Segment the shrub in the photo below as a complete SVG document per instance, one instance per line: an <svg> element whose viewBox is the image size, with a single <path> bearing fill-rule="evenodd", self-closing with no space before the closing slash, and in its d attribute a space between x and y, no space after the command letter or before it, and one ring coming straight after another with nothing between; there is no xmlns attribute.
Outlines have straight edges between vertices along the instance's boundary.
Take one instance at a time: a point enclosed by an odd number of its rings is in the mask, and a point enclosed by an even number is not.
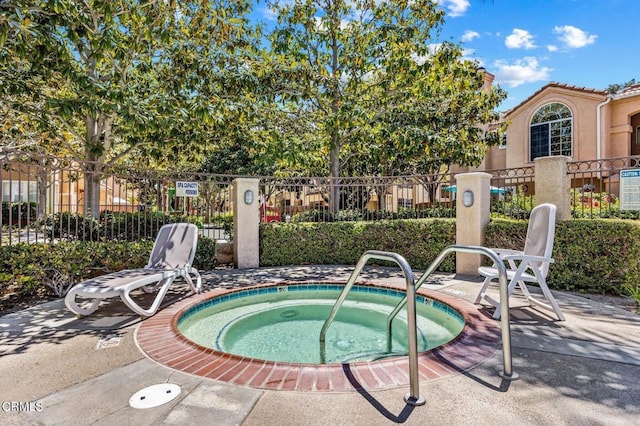
<svg viewBox="0 0 640 426"><path fill-rule="evenodd" d="M72 241L53 244L31 244L23 243L0 247L0 268L4 272L0 274L0 293L4 293L8 287L16 288L19 295L35 294L39 290L45 287L56 296L64 296L70 287L77 283L90 278L119 270L141 268L147 263L154 241L149 238L132 242L113 242ZM200 270L213 269L214 265L215 240L200 236L194 260L194 267Z"/></svg>
<svg viewBox="0 0 640 426"><path fill-rule="evenodd" d="M48 237L52 239L64 238L69 240L90 241L97 240L100 233L100 224L98 220L89 215L83 215L67 212L61 212L47 218L44 223L48 230Z"/></svg>
<svg viewBox="0 0 640 426"><path fill-rule="evenodd" d="M154 239L160 229L164 224L179 222L187 222L202 226L198 218L193 216L169 215L159 212L120 212L102 211L98 219L91 216L67 212L57 213L44 222L47 229L49 238L84 241L133 241L141 239Z"/></svg>
<svg viewBox="0 0 640 426"><path fill-rule="evenodd" d="M226 212L228 213L216 214L213 218L212 222L215 226L223 229L225 234L228 236L230 240L233 240L233 212Z"/></svg>
<svg viewBox="0 0 640 426"><path fill-rule="evenodd" d="M194 258L193 265L196 269L201 270L208 270L212 269L216 266L215 255L215 249L216 241L210 238L201 236L198 240L197 250Z"/></svg>
<svg viewBox="0 0 640 426"><path fill-rule="evenodd" d="M25 224L28 220L35 221L37 216L37 204L34 202L2 202L1 212L2 220L2 225L8 225L21 226Z"/></svg>
<svg viewBox="0 0 640 426"><path fill-rule="evenodd" d="M520 202L514 202L501 200L496 203L491 203L491 212L494 217L500 217L514 219L529 219L531 210L531 207L526 207L524 203Z"/></svg>
<svg viewBox="0 0 640 426"><path fill-rule="evenodd" d="M426 269L429 265L444 248L455 243L455 220L407 220L364 222L308 223L283 223L260 227L261 237L260 262L261 266L275 266L297 264L355 264L363 253L368 250L379 250L396 252L404 256L413 268ZM446 272L454 272L454 256L450 256L442 264L439 270Z"/></svg>
<svg viewBox="0 0 640 426"><path fill-rule="evenodd" d="M426 269L442 250L455 242L455 220L421 220L371 222L309 223L296 223L261 226L261 244L260 265L265 266L278 266L296 264L354 264L365 251L373 249L396 252L405 257L413 269ZM555 262L551 264L547 283L552 289L596 294L629 295L629 288L636 289L640 279L640 223L635 221L615 220L573 220L557 222L553 255ZM488 224L485 234L485 246L520 250L524 247L528 220L494 219ZM449 256L437 270L452 273L455 269L455 256Z"/></svg>
<svg viewBox="0 0 640 426"><path fill-rule="evenodd" d="M455 208L443 208L412 209L402 208L395 212L383 210L374 211L368 210L344 210L334 213L328 210L310 210L295 214L291 221L295 223L310 222L336 222L389 220L402 219L437 218L455 218Z"/></svg>
<svg viewBox="0 0 640 426"><path fill-rule="evenodd" d="M640 224L632 221L615 220L572 220L557 222L553 254L555 262L550 265L548 280L549 287L558 290L573 291L583 293L625 295L625 287L636 284L640 278ZM517 249L523 249L527 228L527 221L492 220L486 228L485 239L485 246Z"/></svg>

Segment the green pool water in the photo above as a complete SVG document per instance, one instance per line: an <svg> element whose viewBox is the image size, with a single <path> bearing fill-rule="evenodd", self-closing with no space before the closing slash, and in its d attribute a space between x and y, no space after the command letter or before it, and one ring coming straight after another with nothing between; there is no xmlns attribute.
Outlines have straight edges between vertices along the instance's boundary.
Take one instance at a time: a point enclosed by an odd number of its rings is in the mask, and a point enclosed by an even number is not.
<svg viewBox="0 0 640 426"><path fill-rule="evenodd" d="M320 364L320 348L319 337L322 326L339 294L338 286L297 286L294 292L286 286L279 286L275 292L242 295L232 300L208 302L189 311L179 319L178 328L182 334L199 345L240 356L272 361ZM338 363L378 359L389 356L407 354L407 334L406 313L403 309L392 324L392 353L387 353L387 317L400 300L403 293L383 294L361 287L359 291L351 291L328 330L326 337L326 363ZM440 302L420 297L417 306L418 351L426 351L451 341L464 327L462 316Z"/></svg>

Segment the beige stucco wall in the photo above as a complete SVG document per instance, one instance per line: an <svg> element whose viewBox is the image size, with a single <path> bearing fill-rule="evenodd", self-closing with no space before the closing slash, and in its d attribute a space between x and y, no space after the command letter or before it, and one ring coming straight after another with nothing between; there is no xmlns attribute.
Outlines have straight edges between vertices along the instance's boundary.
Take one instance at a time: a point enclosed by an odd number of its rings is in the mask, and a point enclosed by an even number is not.
<svg viewBox="0 0 640 426"><path fill-rule="evenodd" d="M505 146L492 146L489 151L489 153L485 159L484 164L485 168L482 170L489 170L502 169L506 168L506 158L507 150Z"/></svg>
<svg viewBox="0 0 640 426"><path fill-rule="evenodd" d="M536 185L536 206L545 203L550 203L555 205L557 209L557 219L562 220L570 219L571 215L570 200L570 177L566 171L567 163L570 159L565 156L549 156L547 157L540 157L535 159Z"/></svg>
<svg viewBox="0 0 640 426"><path fill-rule="evenodd" d="M631 138L631 155L640 155L640 113L633 115L631 119L631 124L633 131Z"/></svg>
<svg viewBox="0 0 640 426"><path fill-rule="evenodd" d="M490 185L491 175L487 173L475 172L456 175L457 194L456 209L456 245L484 246L484 230L490 218ZM482 265L483 255L457 252L456 257L456 273L462 274L476 275L478 267ZM468 190L473 193L474 204L468 207L463 205L463 193Z"/></svg>
<svg viewBox="0 0 640 426"><path fill-rule="evenodd" d="M259 266L259 180L256 178L236 178L233 183L234 215L234 263L236 268L254 268ZM251 191L250 203L245 202L245 192Z"/></svg>
<svg viewBox="0 0 640 426"><path fill-rule="evenodd" d="M611 132L610 143L606 146L605 157L616 157L632 155L632 143L636 142L632 140L633 129L632 122L632 117L640 112L640 95L635 97L613 100L608 106L610 110L610 124Z"/></svg>
<svg viewBox="0 0 640 426"><path fill-rule="evenodd" d="M640 155L640 144L636 144L636 130L640 123L640 87L632 87L611 97L605 91L578 87L556 83L550 83L504 115L504 120L509 123L507 130L507 146L504 150L493 146L488 152L482 164L475 168L452 166L450 172L459 173L533 166L530 160L530 144L529 127L532 116L543 105L553 102L561 102L571 109L573 117L572 129L573 133L573 151L570 161L586 161L604 158L623 157L633 155ZM489 89L491 80L489 73L485 82L485 90ZM598 110L600 114L600 128L598 124Z"/></svg>
<svg viewBox="0 0 640 426"><path fill-rule="evenodd" d="M573 135L573 154L570 158L574 161L596 159L596 154L597 106L607 98L604 94L585 91L572 90L567 88L550 86L535 95L525 103L521 105L505 116L511 122L507 131L506 168L514 168L532 165L533 163L530 159L529 129L532 116L539 108L549 103L556 102L564 104L571 110L573 117L572 129Z"/></svg>

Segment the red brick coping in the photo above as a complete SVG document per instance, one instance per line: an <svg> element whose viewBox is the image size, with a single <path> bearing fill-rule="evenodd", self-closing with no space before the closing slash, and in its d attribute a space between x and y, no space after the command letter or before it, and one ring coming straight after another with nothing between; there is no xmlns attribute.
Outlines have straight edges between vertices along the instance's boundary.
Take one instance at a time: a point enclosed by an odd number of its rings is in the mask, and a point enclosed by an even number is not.
<svg viewBox="0 0 640 426"><path fill-rule="evenodd" d="M139 346L146 355L157 362L177 371L221 381L240 386L271 390L329 392L340 392L353 391L360 387L368 391L385 390L409 385L409 371L408 356L394 357L374 361L321 365L266 361L238 356L203 347L187 339L177 329L178 319L188 308L211 298L238 291L261 287L304 283L297 282L260 285L233 289L220 288L179 301L164 309L141 323L136 332L136 339ZM475 366L492 356L500 346L500 327L498 322L481 313L477 306L455 297L433 291L420 289L418 294L440 301L454 308L463 315L466 324L460 334L449 343L418 355L420 382L438 379L458 374ZM375 285L377 287L399 289L393 285ZM328 284L345 284L331 282Z"/></svg>

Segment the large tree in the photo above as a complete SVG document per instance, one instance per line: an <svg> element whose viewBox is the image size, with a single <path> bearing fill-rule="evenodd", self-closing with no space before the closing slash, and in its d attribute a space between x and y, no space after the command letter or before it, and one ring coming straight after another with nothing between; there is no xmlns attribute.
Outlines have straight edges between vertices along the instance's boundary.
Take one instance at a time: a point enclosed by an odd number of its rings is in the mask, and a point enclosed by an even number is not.
<svg viewBox="0 0 640 426"><path fill-rule="evenodd" d="M98 215L100 179L105 168L134 153L148 155L174 164L181 159L192 157L211 137L212 132L227 116L226 111L239 109L232 107L237 96L238 71L242 66L245 51L251 46L246 15L252 6L250 1L115 0L111 1L46 0L42 1L18 0L0 3L0 85L3 96L29 97L25 102L12 103L12 107L53 132L62 130L73 137L58 138L71 158L85 161L85 193L87 210Z"/></svg>
<svg viewBox="0 0 640 426"><path fill-rule="evenodd" d="M476 64L463 60L460 47L451 43L433 44L444 21L444 13L433 0L395 1L347 0L296 0L270 2L278 17L278 22L272 34L271 45L278 61L294 71L289 88L277 102L287 108L292 119L305 124L307 148L328 157L328 175L338 179L345 164L356 161L361 166L350 166L349 171L360 169L371 174L393 174L411 169L423 173L439 171L441 166L451 164L476 165L482 160L487 146L498 141L498 132L487 132L487 124L497 120L494 110L505 95L501 90L483 91L483 75ZM337 188L330 196L332 209L338 209Z"/></svg>

